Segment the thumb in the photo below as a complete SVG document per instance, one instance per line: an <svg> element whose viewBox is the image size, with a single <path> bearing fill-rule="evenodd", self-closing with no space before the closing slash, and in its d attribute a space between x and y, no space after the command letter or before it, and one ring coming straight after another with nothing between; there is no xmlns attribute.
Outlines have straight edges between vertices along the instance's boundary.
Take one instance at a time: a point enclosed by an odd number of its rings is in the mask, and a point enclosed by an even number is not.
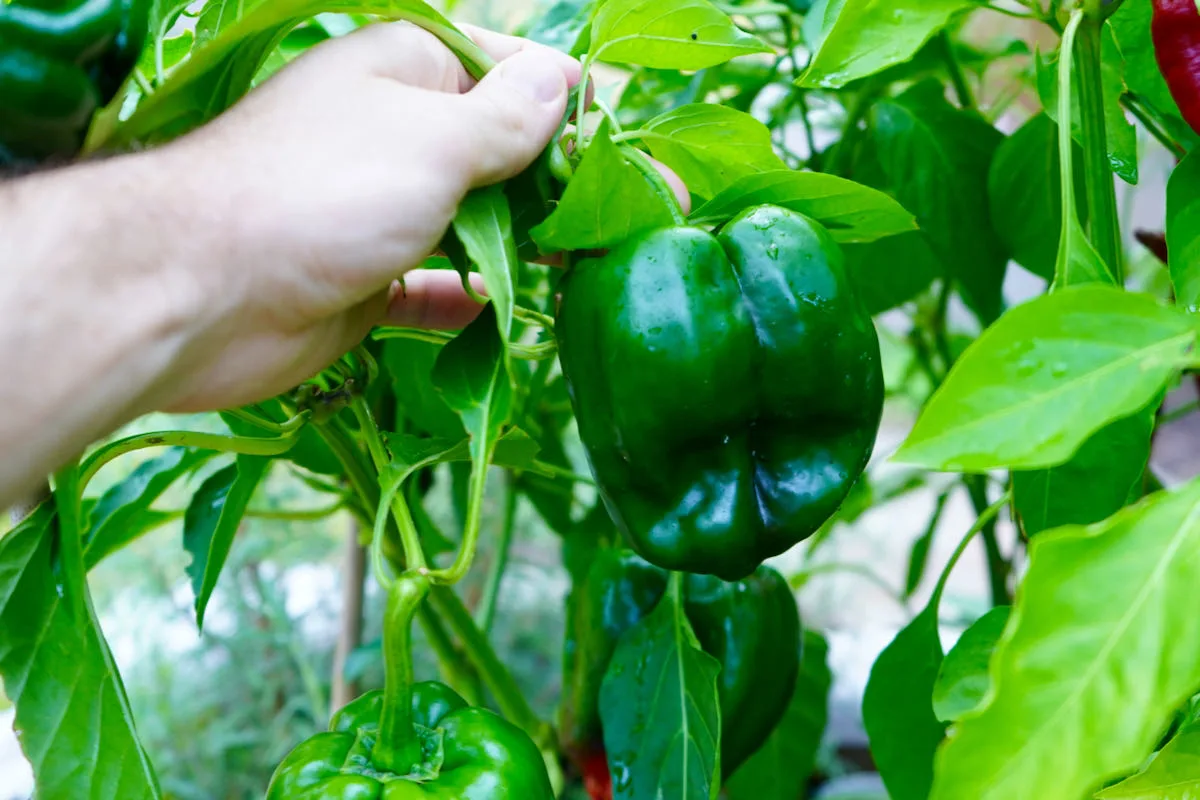
<svg viewBox="0 0 1200 800"><path fill-rule="evenodd" d="M489 185L514 176L530 165L546 147L555 133L566 110L569 84L561 62L548 53L522 51L501 62L463 97L472 106L467 124L471 126L469 164L472 186Z"/></svg>

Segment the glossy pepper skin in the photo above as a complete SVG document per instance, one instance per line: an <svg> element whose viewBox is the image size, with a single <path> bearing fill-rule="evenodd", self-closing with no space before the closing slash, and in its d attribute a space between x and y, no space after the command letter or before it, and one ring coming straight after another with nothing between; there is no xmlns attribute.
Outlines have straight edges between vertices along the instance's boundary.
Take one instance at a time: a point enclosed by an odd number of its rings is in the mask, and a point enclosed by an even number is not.
<svg viewBox="0 0 1200 800"><path fill-rule="evenodd" d="M1194 0L1153 0L1152 36L1159 67L1184 118L1196 132L1200 134L1200 13Z"/></svg>
<svg viewBox="0 0 1200 800"><path fill-rule="evenodd" d="M721 664L718 680L721 712L721 767L726 779L764 743L778 724L795 689L799 668L801 625L795 599L785 579L765 564L746 580L728 583L711 576L687 575L684 584L685 612L703 649ZM597 786L596 757L603 758L603 733L598 703L599 689L620 637L653 610L667 590L669 575L626 549L599 550L584 581L572 592L569 639L564 655L564 695L558 721L565 748Z"/></svg>
<svg viewBox="0 0 1200 800"><path fill-rule="evenodd" d="M443 759L439 771L417 780L376 770L370 759L383 702L383 692L369 692L351 703L334 716L328 732L317 734L296 747L277 768L267 791L266 800L415 800L443 798L450 800L553 800L553 793L542 757L534 742L519 728L488 710L470 707L457 693L441 683L423 682L412 686L414 719L417 725L441 734Z"/></svg>
<svg viewBox="0 0 1200 800"><path fill-rule="evenodd" d="M38 160L55 156L72 156L78 151L94 111L110 101L134 67L147 35L150 0L20 0L0 6L0 147L13 159Z"/></svg>
<svg viewBox="0 0 1200 800"><path fill-rule="evenodd" d="M849 284L840 249L821 225L800 214L774 206L758 206L735 217L716 235L691 227L659 229L635 237L596 260L582 261L563 278L556 328L560 360L586 452L608 510L635 550L658 567L737 580L750 575L759 564L810 536L836 511L868 462L879 427L884 391L878 339L873 323Z"/></svg>

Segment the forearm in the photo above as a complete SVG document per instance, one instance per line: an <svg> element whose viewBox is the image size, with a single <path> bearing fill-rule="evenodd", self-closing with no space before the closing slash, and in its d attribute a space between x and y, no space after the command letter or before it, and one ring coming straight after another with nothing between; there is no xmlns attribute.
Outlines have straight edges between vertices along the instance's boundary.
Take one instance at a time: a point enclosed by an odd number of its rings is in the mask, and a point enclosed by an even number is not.
<svg viewBox="0 0 1200 800"><path fill-rule="evenodd" d="M204 223L190 220L172 199L167 170L158 169L151 155L143 155L90 164L0 184L0 377L0 505L6 508L87 445L140 414L153 409L173 366L184 356L203 315L203 293L185 262L190 257L186 233Z"/></svg>

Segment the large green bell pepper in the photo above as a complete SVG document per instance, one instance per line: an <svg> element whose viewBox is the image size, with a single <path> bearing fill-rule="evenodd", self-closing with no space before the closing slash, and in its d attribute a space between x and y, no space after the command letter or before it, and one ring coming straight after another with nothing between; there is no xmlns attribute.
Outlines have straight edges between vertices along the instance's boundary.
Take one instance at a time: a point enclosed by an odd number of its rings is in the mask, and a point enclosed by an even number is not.
<svg viewBox="0 0 1200 800"><path fill-rule="evenodd" d="M794 691L799 668L801 624L794 597L784 577L763 564L746 580L728 583L711 576L687 575L684 584L685 612L703 649L721 663L718 681L721 715L721 767L726 779L762 745L779 722ZM569 604L568 638L564 653L564 687L558 722L565 751L585 770L603 748L603 731L598 705L599 689L620 637L653 610L667 590L669 573L653 566L628 549L599 550L584 580L573 589Z"/></svg>
<svg viewBox="0 0 1200 800"><path fill-rule="evenodd" d="M880 422L884 389L877 333L846 277L841 251L823 226L798 213L769 205L743 211L715 235L693 227L657 229L630 239L601 258L581 261L563 278L556 327L560 360L591 467L613 519L642 557L660 567L736 580L750 575L759 564L813 534L835 512L869 461Z"/></svg>
<svg viewBox="0 0 1200 800"><path fill-rule="evenodd" d="M147 35L150 0L20 0L0 4L0 149L11 159L31 160L74 155L80 147L94 110L111 100L134 67Z"/></svg>
<svg viewBox="0 0 1200 800"><path fill-rule="evenodd" d="M471 707L450 688L438 682L423 682L412 685L413 718L423 749L422 769L403 777L379 769L371 762L385 693L377 691L364 694L335 715L328 731L316 735L298 745L277 768L266 794L266 800L419 800L427 797L460 800L552 800L553 794L542 756L533 741L519 728L490 711Z"/></svg>

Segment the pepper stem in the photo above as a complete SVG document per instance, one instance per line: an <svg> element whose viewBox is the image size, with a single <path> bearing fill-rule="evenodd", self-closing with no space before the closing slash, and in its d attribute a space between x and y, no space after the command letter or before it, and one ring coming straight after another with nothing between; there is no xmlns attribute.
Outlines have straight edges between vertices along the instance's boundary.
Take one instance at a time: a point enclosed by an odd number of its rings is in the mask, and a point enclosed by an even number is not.
<svg viewBox="0 0 1200 800"><path fill-rule="evenodd" d="M412 702L413 671L411 629L414 615L430 589L429 579L423 572L407 571L397 578L390 590L383 631L385 672L384 702L372 758L376 767L401 776L411 774L423 759L422 745L414 728Z"/></svg>

